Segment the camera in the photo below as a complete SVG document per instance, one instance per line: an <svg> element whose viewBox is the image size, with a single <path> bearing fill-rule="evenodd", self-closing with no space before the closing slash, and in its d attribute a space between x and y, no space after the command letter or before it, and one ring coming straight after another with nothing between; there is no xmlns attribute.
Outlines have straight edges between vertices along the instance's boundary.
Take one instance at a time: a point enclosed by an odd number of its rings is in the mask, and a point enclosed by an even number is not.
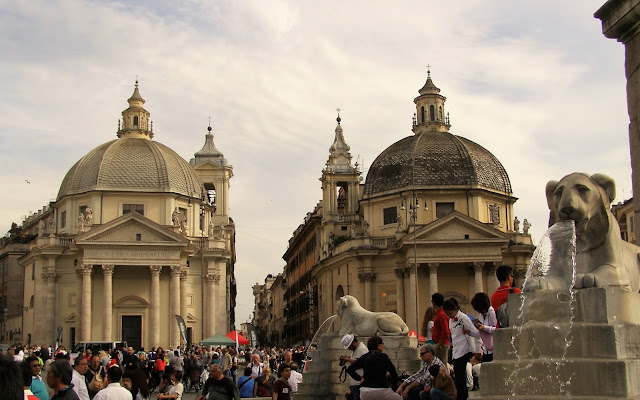
<svg viewBox="0 0 640 400"><path fill-rule="evenodd" d="M339 360L339 364L340 366L344 366L346 362L345 357L346 356L340 356Z"/></svg>

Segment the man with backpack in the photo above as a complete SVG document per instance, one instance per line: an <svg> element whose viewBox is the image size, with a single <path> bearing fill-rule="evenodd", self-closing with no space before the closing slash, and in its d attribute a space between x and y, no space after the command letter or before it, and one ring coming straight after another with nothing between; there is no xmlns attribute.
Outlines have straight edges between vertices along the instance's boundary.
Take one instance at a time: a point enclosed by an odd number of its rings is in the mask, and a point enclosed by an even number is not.
<svg viewBox="0 0 640 400"><path fill-rule="evenodd" d="M496 270L496 277L500 283L500 287L498 287L491 297L491 304L496 312L498 323L500 327L508 327L507 302L509 293L520 293L520 290L516 287L514 287L514 276L512 267L505 265L501 265Z"/></svg>

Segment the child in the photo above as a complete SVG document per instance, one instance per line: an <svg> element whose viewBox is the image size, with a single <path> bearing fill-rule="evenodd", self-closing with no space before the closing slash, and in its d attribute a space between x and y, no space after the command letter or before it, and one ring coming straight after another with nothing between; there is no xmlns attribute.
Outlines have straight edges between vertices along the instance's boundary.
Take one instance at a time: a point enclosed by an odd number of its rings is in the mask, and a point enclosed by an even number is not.
<svg viewBox="0 0 640 400"><path fill-rule="evenodd" d="M290 400L290 396L291 390L288 381L291 375L291 369L290 365L284 363L279 366L278 372L282 376L273 384L273 393L272 400Z"/></svg>
<svg viewBox="0 0 640 400"><path fill-rule="evenodd" d="M420 399L430 398L432 400L456 400L457 392L453 380L449 374L448 368L436 365L432 365L429 369L429 372L432 377L432 384L427 395L428 387L425 387L425 392L420 394Z"/></svg>
<svg viewBox="0 0 640 400"><path fill-rule="evenodd" d="M481 362L491 362L493 359L493 333L497 326L497 319L494 309L491 305L490 300L487 294L480 292L475 295L471 301L471 304L475 311L480 314L479 319L474 324L477 330L471 332L471 335L477 338L481 338L484 346L484 352Z"/></svg>
<svg viewBox="0 0 640 400"><path fill-rule="evenodd" d="M469 336L470 333L477 330L468 316L460 311L457 301L454 299L449 299L444 302L443 307L443 311L450 318L449 323L449 328L451 333L453 353L452 356L452 363L454 367L455 381L458 400L467 400L468 396L466 373L466 366L470 359L476 354L481 358L481 347L477 340Z"/></svg>

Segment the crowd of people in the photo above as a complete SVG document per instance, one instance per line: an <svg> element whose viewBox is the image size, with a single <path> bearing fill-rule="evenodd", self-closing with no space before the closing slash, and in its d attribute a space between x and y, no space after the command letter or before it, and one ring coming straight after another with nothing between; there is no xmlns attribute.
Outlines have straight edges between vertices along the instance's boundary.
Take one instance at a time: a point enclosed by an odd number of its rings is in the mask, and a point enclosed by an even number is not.
<svg viewBox="0 0 640 400"><path fill-rule="evenodd" d="M189 391L200 392L196 400L236 400L242 398L265 397L275 400L289 400L303 379L305 352L300 350L269 348L238 350L234 348L191 346L185 350L154 348L147 352L130 348L114 349L108 353L99 349L87 349L73 358L68 350L61 346L54 349L46 345L23 347L15 345L4 354L0 351L0 388L5 399L12 400L148 400L154 391L158 390L157 400L181 400L183 393ZM490 298L486 293L477 293L470 302L478 318L463 313L455 298L445 299L441 293L434 293L431 298L432 307L426 309L423 327L425 343L420 349L421 368L413 374L400 379L394 365L385 352L383 337L376 336L369 338L366 345L353 335L343 335L342 345L352 353L340 358L341 364L348 363L349 389L347 397L353 400L403 399L418 400L467 400L469 390L477 389L477 379L482 363L493 361L493 334L496 329L507 324L499 315L504 314L509 293L518 293L511 266L499 266L496 273L500 286Z"/></svg>
<svg viewBox="0 0 640 400"><path fill-rule="evenodd" d="M109 352L89 348L73 357L71 352L63 346L52 348L46 345L25 347L14 345L4 353L0 350L0 372L9 371L5 377L25 372L24 387L17 388L14 396L6 399L53 400L102 400L106 399L147 400L156 389L158 399L181 399L184 392L190 391L201 392L200 399L217 400L262 397L286 400L297 390L297 386L303 379L298 367L304 362L304 351L272 348L245 349L238 352L235 348L190 346L188 350L153 348L147 353L142 348L136 352L132 347L113 350ZM244 373L238 376L239 367L244 367ZM0 388L4 388L5 379Z"/></svg>

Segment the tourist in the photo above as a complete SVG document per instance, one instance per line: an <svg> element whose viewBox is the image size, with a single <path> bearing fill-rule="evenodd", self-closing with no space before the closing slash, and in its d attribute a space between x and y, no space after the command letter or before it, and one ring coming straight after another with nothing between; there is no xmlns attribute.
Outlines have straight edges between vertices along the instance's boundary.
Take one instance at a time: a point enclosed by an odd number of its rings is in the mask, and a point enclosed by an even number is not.
<svg viewBox="0 0 640 400"><path fill-rule="evenodd" d="M435 307L428 307L425 312L421 334L425 337L426 344L433 344L434 342L432 339L432 331L434 324L433 320L435 316Z"/></svg>
<svg viewBox="0 0 640 400"><path fill-rule="evenodd" d="M107 373L107 381L108 385L103 389L98 392L94 398L94 400L133 400L133 397L130 391L123 387L120 382L122 377L122 369L118 366L108 368Z"/></svg>
<svg viewBox="0 0 640 400"><path fill-rule="evenodd" d="M451 377L447 368L443 366L432 365L429 370L432 377L431 386L428 391L426 387L425 390L420 395L420 400L424 400L428 399L433 400L457 400L457 392L456 387Z"/></svg>
<svg viewBox="0 0 640 400"><path fill-rule="evenodd" d="M398 388L397 393L402 395L403 399L418 400L421 392L423 392L426 387L430 386L432 376L429 372L429 368L434 365L440 366L444 366L443 362L436 356L434 346L430 344L425 344L420 349L420 359L423 364L421 368L415 373L407 378Z"/></svg>
<svg viewBox="0 0 640 400"><path fill-rule="evenodd" d="M277 380L275 382L273 386L273 391L272 400L291 400L291 388L288 381L291 375L291 365L283 363L278 369L278 373L281 377Z"/></svg>
<svg viewBox="0 0 640 400"><path fill-rule="evenodd" d="M120 367L121 365L119 354L118 350L116 350L114 349L111 353L111 358L107 366L107 370L109 370L111 367L116 366Z"/></svg>
<svg viewBox="0 0 640 400"><path fill-rule="evenodd" d="M341 343L345 349L351 350L352 352L350 357L346 356L342 356L341 358L343 362L353 363L353 362L368 352L367 346L363 343L359 341L355 335L347 334L341 339ZM349 374L348 381L351 395L353 400L360 400L360 381L355 381ZM363 370L361 369L356 371L359 375L363 375Z"/></svg>
<svg viewBox="0 0 640 400"><path fill-rule="evenodd" d="M32 376L32 380L28 388L39 400L49 400L49 397L46 386L41 377L41 366L38 359L35 357L28 357L25 361L31 370Z"/></svg>
<svg viewBox="0 0 640 400"><path fill-rule="evenodd" d="M237 382L237 387L239 394L241 398L253 398L253 390L255 382L255 379L251 377L251 368L244 368L244 375L239 378Z"/></svg>
<svg viewBox="0 0 640 400"><path fill-rule="evenodd" d="M220 365L222 366L223 376L231 378L232 374L231 375L232 360L227 348L223 348L222 351L222 356L220 360Z"/></svg>
<svg viewBox="0 0 640 400"><path fill-rule="evenodd" d="M520 290L515 285L515 280L512 267L505 265L501 265L496 270L496 276L500 284L500 285L492 295L491 298L491 305L496 313L498 313L499 307L507 302L509 293L520 293Z"/></svg>
<svg viewBox="0 0 640 400"><path fill-rule="evenodd" d="M157 397L158 400L162 399L166 399L181 400L184 389L183 385L181 382L183 374L182 371L174 371L170 375L171 386L167 392L158 394ZM178 349L174 352L178 353ZM180 356L176 353L176 357Z"/></svg>
<svg viewBox="0 0 640 400"><path fill-rule="evenodd" d="M475 295L471 300L471 304L475 311L479 313L479 319L474 322L477 331L472 331L471 333L474 337L478 337L482 339L484 350L482 359L477 361L486 362L491 362L493 359L493 333L497 326L497 321L494 309L491 305L489 297L486 293L480 292Z"/></svg>
<svg viewBox="0 0 640 400"><path fill-rule="evenodd" d="M63 358L64 354L58 353L62 359L57 359L50 364L47 373L47 384L54 392L50 400L79 400L79 399L76 393L73 389L72 378L73 372L71 366L68 361Z"/></svg>
<svg viewBox="0 0 640 400"><path fill-rule="evenodd" d="M251 373L251 377L255 379L256 379L262 375L262 370L265 366L260 362L260 358L259 354L252 354L251 357L251 361L252 359L250 366L252 372ZM215 353L214 355L214 364L215 362Z"/></svg>
<svg viewBox="0 0 640 400"><path fill-rule="evenodd" d="M127 352L123 354L123 359L122 366L123 366L125 370L132 370L136 368L138 368L138 357L134 354L134 350L133 347L128 347Z"/></svg>
<svg viewBox="0 0 640 400"><path fill-rule="evenodd" d="M357 359L347 369L347 373L355 380L360 382L364 376L360 389L360 398L363 400L399 400L403 398L394 391L397 387L398 376L395 367L387 355L383 352L384 348L384 344L382 340L379 336L372 336L367 343L367 347L369 352ZM387 373L389 373L391 380L391 389L387 384ZM357 373L358 368L363 370L363 376Z"/></svg>
<svg viewBox="0 0 640 400"><path fill-rule="evenodd" d="M144 372L140 369L135 369L130 371L125 371L122 378L122 385L132 393L133 400L149 400L150 396L150 390Z"/></svg>
<svg viewBox="0 0 640 400"><path fill-rule="evenodd" d="M8 400L23 400L24 398L23 376L20 368L18 364L14 362L12 354L10 357L8 350L6 355L0 355L0 388L2 388L2 398Z"/></svg>
<svg viewBox="0 0 640 400"><path fill-rule="evenodd" d="M216 399L217 400L236 400L240 399L240 395L236 387L231 379L223 375L221 367L217 363L210 366L210 375L203 387L201 395L196 398L196 400Z"/></svg>
<svg viewBox="0 0 640 400"><path fill-rule="evenodd" d="M296 393L299 384L302 383L303 377L303 375L299 372L298 371L299 367L297 363L295 362L290 363L291 369L291 373L290 377L288 381L291 388L291 393Z"/></svg>
<svg viewBox="0 0 640 400"><path fill-rule="evenodd" d="M94 354L91 359L89 364L89 368L85 374L85 383L86 383L90 399L93 399L99 390L100 391L105 385L106 371L103 367L101 362L101 358L99 354Z"/></svg>
<svg viewBox="0 0 640 400"><path fill-rule="evenodd" d="M90 400L85 380L84 374L86 374L88 370L88 364L87 359L79 355L74 360L74 364L72 374L72 380L73 388L77 395L80 400Z"/></svg>
<svg viewBox="0 0 640 400"><path fill-rule="evenodd" d="M477 340L469 336L470 333L477 330L468 316L460 311L457 301L453 298L446 300L443 304L443 309L445 313L449 318L449 328L451 333L453 349L452 362L454 369L455 381L458 400L466 400L468 397L466 370L467 364L474 354L478 354L478 358L481 358L481 347Z"/></svg>
<svg viewBox="0 0 640 400"><path fill-rule="evenodd" d="M183 358L179 355L179 352L180 351L176 350L172 353L168 353L170 354L169 365L172 367L174 371L178 371L183 372L184 366L184 362ZM173 354L173 356L170 355Z"/></svg>
<svg viewBox="0 0 640 400"><path fill-rule="evenodd" d="M270 375L271 371L269 367L266 366L262 368L262 376L258 377L254 385L254 397L272 397L273 393L273 385L275 381L275 377Z"/></svg>
<svg viewBox="0 0 640 400"><path fill-rule="evenodd" d="M450 344L449 339L450 335L449 324L449 319L442 309L444 301L444 296L439 293L433 293L431 300L432 306L434 307L435 313L433 320L434 322L432 330L432 339L434 342L436 356L445 364L448 362L448 355Z"/></svg>
<svg viewBox="0 0 640 400"><path fill-rule="evenodd" d="M39 400L39 398L35 396L29 388L31 386L33 378L32 374L32 370L29 365L30 364L26 361L19 363L19 367L21 371L24 396L24 400Z"/></svg>

